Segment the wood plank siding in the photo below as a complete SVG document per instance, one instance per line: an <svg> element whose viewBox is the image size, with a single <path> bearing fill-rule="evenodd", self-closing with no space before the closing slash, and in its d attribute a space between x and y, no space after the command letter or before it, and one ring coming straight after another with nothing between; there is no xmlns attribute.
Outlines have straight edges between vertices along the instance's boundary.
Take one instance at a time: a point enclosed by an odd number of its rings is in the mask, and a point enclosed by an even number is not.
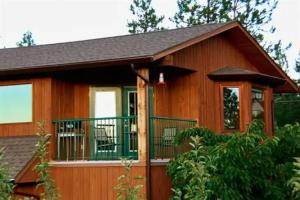
<svg viewBox="0 0 300 200"><path fill-rule="evenodd" d="M90 200L111 200L116 199L116 191L112 188L118 184L117 178L121 175L124 174L123 167L119 166L103 166L99 165L97 166L90 166L78 167L74 166L56 167L52 167L52 173L58 187L60 195L62 200L81 200L85 199ZM132 169L132 176L145 176L145 167L141 166L134 166ZM145 180L140 180L142 181L134 184L141 184L145 185ZM145 193L145 188L143 188L141 193Z"/></svg>
<svg viewBox="0 0 300 200"><path fill-rule="evenodd" d="M221 132L220 123L221 125L221 99L219 93L219 83L215 82L207 77L207 74L218 69L228 66L235 66L254 71L258 71L258 66L251 62L248 56L239 50L224 34L216 36L172 54L173 56L173 61L175 66L186 66L197 71L170 77L166 73L166 84L162 86L160 85L154 85L154 94L155 100L154 106L155 114L161 116L170 116L197 119L200 126L207 127L217 132ZM272 123L270 119L266 119L267 131L272 129ZM240 100L248 102L242 102L243 105L249 105L249 94ZM246 124L250 121L246 115L250 115L247 110L243 117L246 118ZM268 96L272 96L271 90L268 90L269 92ZM267 106L270 105L271 100L269 98ZM268 112L267 116L272 116ZM252 86L248 86L247 90Z"/></svg>

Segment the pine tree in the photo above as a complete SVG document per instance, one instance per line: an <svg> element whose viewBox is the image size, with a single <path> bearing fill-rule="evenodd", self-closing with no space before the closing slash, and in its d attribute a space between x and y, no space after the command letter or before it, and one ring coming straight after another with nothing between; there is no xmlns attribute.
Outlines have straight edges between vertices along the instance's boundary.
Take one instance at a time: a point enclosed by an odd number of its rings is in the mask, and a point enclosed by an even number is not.
<svg viewBox="0 0 300 200"><path fill-rule="evenodd" d="M22 39L18 42L15 44L19 47L25 47L34 46L35 44L35 42L33 38L32 32L28 31L24 33Z"/></svg>
<svg viewBox="0 0 300 200"><path fill-rule="evenodd" d="M134 20L133 18L129 23L128 21L127 27L129 28L129 32L132 33L142 33L151 31L162 30L163 28L161 25L164 19L164 16L160 16L156 15L156 13L155 9L151 6L152 0L133 0L133 4L131 4L130 9L133 15Z"/></svg>
<svg viewBox="0 0 300 200"><path fill-rule="evenodd" d="M201 3L203 4L198 3L198 0L178 0L177 3L178 8L178 12L176 12L173 18L170 18L171 21L175 23L177 27L188 27L190 26L202 24L215 22L219 21L217 19L219 8L219 2L214 0L207 0L205 4Z"/></svg>
<svg viewBox="0 0 300 200"><path fill-rule="evenodd" d="M207 0L203 1L197 0L177 0L178 10L171 20L175 23L177 27L182 27L202 24L211 23L218 23L232 21L239 21L250 33L264 48L275 61L286 69L288 68L288 62L285 53L291 46L292 44L284 45L281 40L274 43L265 41L264 35L267 33L274 33L276 29L270 25L272 19L272 15L278 4L278 0Z"/></svg>
<svg viewBox="0 0 300 200"><path fill-rule="evenodd" d="M295 62L295 70L296 72L300 72L300 52L299 50L298 57Z"/></svg>

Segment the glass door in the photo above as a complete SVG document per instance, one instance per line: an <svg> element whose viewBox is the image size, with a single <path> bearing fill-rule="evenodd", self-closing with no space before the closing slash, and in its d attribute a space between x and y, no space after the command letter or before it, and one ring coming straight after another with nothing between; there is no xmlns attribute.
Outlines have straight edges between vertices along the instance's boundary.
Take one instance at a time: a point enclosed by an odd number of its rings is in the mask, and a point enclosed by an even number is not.
<svg viewBox="0 0 300 200"><path fill-rule="evenodd" d="M125 156L128 156L137 159L138 144L138 140L137 135L138 135L137 130L137 94L136 87L124 87L123 98L123 106L124 110L123 111L125 119L124 128L124 152Z"/></svg>
<svg viewBox="0 0 300 200"><path fill-rule="evenodd" d="M129 156L135 159L139 158L138 157L138 128L137 119L138 111L137 92L136 87L132 86L133 87L124 87L123 92L123 113L124 117L127 117L128 119L124 124L124 152L125 156ZM154 115L153 114L153 88L149 86L149 108L150 116ZM149 142L153 145L153 140ZM151 139L152 140L152 136Z"/></svg>
<svg viewBox="0 0 300 200"><path fill-rule="evenodd" d="M121 146L122 140L121 136L122 128L122 122L119 117L121 114L121 88L115 87L93 87L91 90L91 115L92 115L90 140L91 158L97 160L105 160L118 159L122 151Z"/></svg>

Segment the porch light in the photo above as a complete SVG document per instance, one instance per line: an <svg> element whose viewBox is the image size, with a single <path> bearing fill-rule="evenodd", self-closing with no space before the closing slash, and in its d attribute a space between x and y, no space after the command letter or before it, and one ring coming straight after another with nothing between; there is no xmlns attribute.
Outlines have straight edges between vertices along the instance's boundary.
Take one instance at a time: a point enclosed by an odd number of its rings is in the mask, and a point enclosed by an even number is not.
<svg viewBox="0 0 300 200"><path fill-rule="evenodd" d="M164 85L165 83L164 79L164 75L163 72L160 72L159 75L159 79L158 84L160 85Z"/></svg>

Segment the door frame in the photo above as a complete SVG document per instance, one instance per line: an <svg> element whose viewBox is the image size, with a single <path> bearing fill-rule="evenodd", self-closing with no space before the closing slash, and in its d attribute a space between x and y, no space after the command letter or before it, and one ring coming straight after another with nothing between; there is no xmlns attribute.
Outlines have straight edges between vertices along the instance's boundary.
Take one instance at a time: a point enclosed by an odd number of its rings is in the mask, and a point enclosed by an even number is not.
<svg viewBox="0 0 300 200"><path fill-rule="evenodd" d="M120 126L118 120L116 120L116 125L115 131L116 129L115 135L116 139L113 140L116 142L115 150L114 150L108 154L107 155L107 151L98 151L96 150L95 131L94 119L96 118L95 113L95 105L96 107L95 96L96 92L101 91L105 92L106 91L115 91L116 93L116 115L114 116L106 116L103 118L108 117L117 117L121 116L122 112L122 88L120 87L105 87L99 86L95 85L97 86L91 86L90 89L90 107L90 117L92 121L90 129L91 130L89 135L90 139L89 138L90 144L89 142L90 148L90 154L91 158L97 160L98 155L104 158L109 157L112 159L111 157L118 159L118 155L122 155L122 149L118 149L118 144L122 144L122 139L118 136L120 135L122 130L122 126Z"/></svg>
<svg viewBox="0 0 300 200"><path fill-rule="evenodd" d="M133 158L133 159L137 159L138 155L138 149L135 151L131 151L130 148L130 141L129 134L131 134L130 125L130 120L128 120L124 125L123 129L125 134L124 135L123 139L124 145L123 144L124 149L123 150L124 156L129 156ZM127 95L131 92L137 92L136 86L124 86L122 91L122 95L123 99L122 100L123 105L122 106L123 108L122 113L123 111L123 116L125 117L129 116L129 95ZM137 123L137 114L136 117L136 125ZM137 131L136 129L136 134L138 134Z"/></svg>

